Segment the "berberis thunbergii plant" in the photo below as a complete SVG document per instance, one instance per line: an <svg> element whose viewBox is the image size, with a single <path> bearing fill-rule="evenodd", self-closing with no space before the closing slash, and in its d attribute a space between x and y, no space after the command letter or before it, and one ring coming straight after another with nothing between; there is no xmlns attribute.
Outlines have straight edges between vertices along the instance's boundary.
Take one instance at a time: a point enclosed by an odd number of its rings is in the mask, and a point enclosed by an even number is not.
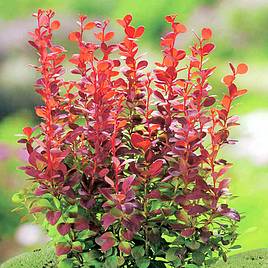
<svg viewBox="0 0 268 268"><path fill-rule="evenodd" d="M34 217L35 221L46 229L56 250L60 267L158 267L197 267L210 263L213 258L219 256L226 258L226 252L232 247L237 235L236 227L241 216L226 204L230 195L228 188L229 180L225 174L232 164L220 157L219 152L224 145L235 143L229 136L229 128L238 125L238 117L229 114L234 99L246 93L246 89L238 89L235 83L236 77L247 72L246 64L230 65L231 72L223 78L223 83L228 89L221 99L210 94L211 86L208 81L216 68L208 65L207 58L216 47L210 41L213 32L208 28L203 28L200 35L196 34L194 43L187 52L177 48L176 41L186 30L185 26L175 20L176 16L167 16L166 20L172 29L161 40L163 59L155 64L153 71L149 71L147 60L139 54L137 42L144 32L144 27L131 27L132 16L128 15L117 21L122 27L125 35L121 43L113 43L114 32L108 30L108 21L88 21L86 16L79 16L78 30L70 33L69 40L77 44L77 54L73 54L69 61L73 66L71 72L74 76L73 80L63 80L65 70L61 63L65 60L65 49L52 41L54 31L59 29L60 21L53 20L54 12L50 10L39 10L34 16L37 20L37 28L30 34L33 39L29 42L36 50L39 57L39 65L34 67L41 77L35 83L36 92L42 97L43 105L36 107L35 111L41 122L37 127L24 127L23 132L26 136L18 142L25 143L29 156L28 165L22 168L31 179L31 186L13 198L23 203ZM89 39L88 31L94 34Z"/></svg>

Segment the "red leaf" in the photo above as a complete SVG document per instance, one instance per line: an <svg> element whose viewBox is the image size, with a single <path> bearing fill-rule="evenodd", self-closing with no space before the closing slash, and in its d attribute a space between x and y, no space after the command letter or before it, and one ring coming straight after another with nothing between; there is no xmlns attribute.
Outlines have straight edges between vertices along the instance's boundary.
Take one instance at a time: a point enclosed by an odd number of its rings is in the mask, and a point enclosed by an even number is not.
<svg viewBox="0 0 268 268"><path fill-rule="evenodd" d="M103 215L102 220L102 225L105 230L106 231L109 227L111 225L118 219L112 215L108 213L107 213Z"/></svg>
<svg viewBox="0 0 268 268"><path fill-rule="evenodd" d="M221 189L228 188L230 181L230 179L223 179L221 182L220 180L219 187L218 187L221 191Z"/></svg>
<svg viewBox="0 0 268 268"><path fill-rule="evenodd" d="M74 224L74 228L76 231L80 231L87 230L89 228L89 224L87 219L83 218L80 218L76 220Z"/></svg>
<svg viewBox="0 0 268 268"><path fill-rule="evenodd" d="M192 216L196 216L205 212L208 211L208 208L205 207L201 205L191 205L183 207L185 208L188 214L188 215Z"/></svg>
<svg viewBox="0 0 268 268"><path fill-rule="evenodd" d="M228 87L230 96L233 97L236 95L237 89L236 85L234 84L232 84Z"/></svg>
<svg viewBox="0 0 268 268"><path fill-rule="evenodd" d="M58 30L60 27L60 22L57 20L56 20L52 22L51 25L51 29L54 30Z"/></svg>
<svg viewBox="0 0 268 268"><path fill-rule="evenodd" d="M234 75L236 73L235 69L232 63L229 63L229 65Z"/></svg>
<svg viewBox="0 0 268 268"><path fill-rule="evenodd" d="M109 169L107 168L102 169L99 173L99 176L102 177L106 176L109 172Z"/></svg>
<svg viewBox="0 0 268 268"><path fill-rule="evenodd" d="M68 234L71 228L71 225L67 223L60 223L57 227L58 232L63 236L67 234L67 232Z"/></svg>
<svg viewBox="0 0 268 268"><path fill-rule="evenodd" d="M176 15L169 15L165 17L166 21L170 23L174 22L175 18L176 20Z"/></svg>
<svg viewBox="0 0 268 268"><path fill-rule="evenodd" d="M155 96L160 100L164 102L165 100L164 96L163 96L161 92L160 94L160 92L155 90L154 93Z"/></svg>
<svg viewBox="0 0 268 268"><path fill-rule="evenodd" d="M209 28L203 28L202 31L202 38L205 40L207 40L211 38L212 36L212 30Z"/></svg>
<svg viewBox="0 0 268 268"><path fill-rule="evenodd" d="M105 233L98 238L95 239L96 243L101 246L101 250L104 252L105 252L112 248L115 244L115 239L112 233L111 232L107 232Z"/></svg>
<svg viewBox="0 0 268 268"><path fill-rule="evenodd" d="M237 68L237 74L243 74L247 73L248 69L248 66L246 64L242 63L240 63Z"/></svg>
<svg viewBox="0 0 268 268"><path fill-rule="evenodd" d="M130 187L132 184L135 178L135 175L131 175L133 176L130 176L123 181L122 188L124 194L127 194L128 190L129 192Z"/></svg>
<svg viewBox="0 0 268 268"><path fill-rule="evenodd" d="M188 229L184 229L181 233L181 236L185 237L189 237L193 235L195 232L195 228L186 228Z"/></svg>
<svg viewBox="0 0 268 268"><path fill-rule="evenodd" d="M78 32L71 32L69 35L69 40L72 41L79 41L80 39L81 34Z"/></svg>
<svg viewBox="0 0 268 268"><path fill-rule="evenodd" d="M104 180L113 188L115 187L114 181L112 181L109 177L105 176Z"/></svg>
<svg viewBox="0 0 268 268"><path fill-rule="evenodd" d="M135 32L135 38L138 38L142 36L144 32L144 28L145 27L141 26L137 28Z"/></svg>
<svg viewBox="0 0 268 268"><path fill-rule="evenodd" d="M118 249L119 247L119 250L127 255L130 255L131 251L131 247L129 242L125 241L121 241L119 244Z"/></svg>
<svg viewBox="0 0 268 268"><path fill-rule="evenodd" d="M215 47L215 45L211 43L209 43L205 45L204 46L202 50L203 54L209 54Z"/></svg>
<svg viewBox="0 0 268 268"><path fill-rule="evenodd" d="M63 243L60 243L56 245L56 255L59 256L68 254L71 250L71 246L68 245Z"/></svg>
<svg viewBox="0 0 268 268"><path fill-rule="evenodd" d="M148 66L148 62L144 60L142 61L140 61L137 66L137 69L141 70L147 67Z"/></svg>
<svg viewBox="0 0 268 268"><path fill-rule="evenodd" d="M207 97L203 103L203 106L206 107L212 106L216 101L217 100L213 97Z"/></svg>
<svg viewBox="0 0 268 268"><path fill-rule="evenodd" d="M127 24L125 25L129 25L131 23L132 19L132 15L129 14L124 17L124 22Z"/></svg>
<svg viewBox="0 0 268 268"><path fill-rule="evenodd" d="M112 157L112 161L116 168L119 168L120 166L120 160L116 157Z"/></svg>
<svg viewBox="0 0 268 268"><path fill-rule="evenodd" d="M238 212L233 209L229 208L228 207L226 204L221 204L223 205L219 205L221 206L217 208L217 212L221 213L219 214L225 216L236 221L240 221L240 216Z"/></svg>
<svg viewBox="0 0 268 268"><path fill-rule="evenodd" d="M152 177L156 176L162 171L162 167L164 162L162 159L159 159L155 161L150 165L148 172L147 170L148 175Z"/></svg>
<svg viewBox="0 0 268 268"><path fill-rule="evenodd" d="M151 144L150 140L146 139L144 139L141 135L137 133L133 133L131 136L131 142L134 147L143 149L145 151L149 148Z"/></svg>
<svg viewBox="0 0 268 268"><path fill-rule="evenodd" d="M109 33L105 34L104 41L108 41L112 39L114 36L114 32L107 32Z"/></svg>
<svg viewBox="0 0 268 268"><path fill-rule="evenodd" d="M185 58L186 54L187 53L183 50L178 50L176 54L176 58L177 60L181 60Z"/></svg>
<svg viewBox="0 0 268 268"><path fill-rule="evenodd" d="M85 30L90 30L94 28L95 27L95 23L93 22L89 22L85 24L84 29Z"/></svg>
<svg viewBox="0 0 268 268"><path fill-rule="evenodd" d="M26 127L24 129L23 127L23 132L29 139L31 135L32 135L33 131L31 127Z"/></svg>
<svg viewBox="0 0 268 268"><path fill-rule="evenodd" d="M125 28L125 33L129 36L127 37L134 38L135 36L135 28L131 26L129 26Z"/></svg>
<svg viewBox="0 0 268 268"><path fill-rule="evenodd" d="M61 216L61 212L59 211L48 211L46 215L46 217L48 221L51 225L55 225L58 221Z"/></svg>

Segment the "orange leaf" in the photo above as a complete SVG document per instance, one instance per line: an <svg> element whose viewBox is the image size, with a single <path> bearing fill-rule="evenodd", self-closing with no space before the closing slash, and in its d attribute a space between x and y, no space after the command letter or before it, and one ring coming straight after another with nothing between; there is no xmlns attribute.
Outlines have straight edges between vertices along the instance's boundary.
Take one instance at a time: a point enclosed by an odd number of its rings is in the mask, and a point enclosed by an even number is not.
<svg viewBox="0 0 268 268"><path fill-rule="evenodd" d="M98 71L103 71L107 70L110 66L111 64L107 61L102 61L98 62L98 63L97 67Z"/></svg>
<svg viewBox="0 0 268 268"><path fill-rule="evenodd" d="M122 128L123 127L127 124L127 120L123 120L119 122L118 127L118 128Z"/></svg>
<svg viewBox="0 0 268 268"><path fill-rule="evenodd" d="M94 34L96 38L97 39L101 41L103 40L103 33L101 32L97 33L94 33Z"/></svg>
<svg viewBox="0 0 268 268"><path fill-rule="evenodd" d="M60 22L57 20L56 20L52 22L51 25L51 29L54 30L58 30L60 27Z"/></svg>
<svg viewBox="0 0 268 268"><path fill-rule="evenodd" d="M202 38L205 40L207 40L211 38L212 36L212 30L209 28L203 28L202 31Z"/></svg>
<svg viewBox="0 0 268 268"><path fill-rule="evenodd" d="M86 25L85 23L84 30L90 30L95 27L95 23L93 22L88 22Z"/></svg>
<svg viewBox="0 0 268 268"><path fill-rule="evenodd" d="M35 111L37 116L44 118L46 117L46 110L41 107L35 107Z"/></svg>
<svg viewBox="0 0 268 268"><path fill-rule="evenodd" d="M114 36L114 32L109 32L105 35L104 40L104 41L108 41L112 39Z"/></svg>
<svg viewBox="0 0 268 268"><path fill-rule="evenodd" d="M243 74L247 73L248 69L248 66L246 64L242 63L240 63L237 68L237 74Z"/></svg>
<svg viewBox="0 0 268 268"><path fill-rule="evenodd" d="M81 34L78 32L71 32L69 35L69 40L72 41L79 41Z"/></svg>
<svg viewBox="0 0 268 268"><path fill-rule="evenodd" d="M176 23L175 26L175 32L178 33L183 33L187 31L186 27L182 24L178 23Z"/></svg>
<svg viewBox="0 0 268 268"><path fill-rule="evenodd" d="M238 97L243 95L247 93L249 91L246 89L241 89L243 90L239 90L235 93L235 97Z"/></svg>
<svg viewBox="0 0 268 268"><path fill-rule="evenodd" d="M229 96L225 95L222 100L221 103L223 107L227 110L229 110L231 102L231 100Z"/></svg>
<svg viewBox="0 0 268 268"><path fill-rule="evenodd" d="M235 78L233 75L227 75L223 78L223 82L228 86L232 84Z"/></svg>

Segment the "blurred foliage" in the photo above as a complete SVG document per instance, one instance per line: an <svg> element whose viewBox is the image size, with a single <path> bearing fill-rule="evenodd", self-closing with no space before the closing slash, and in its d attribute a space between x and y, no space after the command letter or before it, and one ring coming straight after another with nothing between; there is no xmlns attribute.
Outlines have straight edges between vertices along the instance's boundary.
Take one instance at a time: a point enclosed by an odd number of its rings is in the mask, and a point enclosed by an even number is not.
<svg viewBox="0 0 268 268"><path fill-rule="evenodd" d="M249 9L239 9L234 11L231 17L231 25L235 28L239 29L238 36L243 47L247 47L255 50L256 51L256 47L260 46L264 48L266 54L268 51L268 14L268 5L267 7L261 8L253 12ZM259 52L254 54L257 56L260 55Z"/></svg>
<svg viewBox="0 0 268 268"><path fill-rule="evenodd" d="M8 239L14 232L18 226L19 224L19 220L18 215L15 214L10 211L16 207L10 202L11 198L11 194L9 194L1 189L0 190L0 230L5 230L0 232L0 241L4 239Z"/></svg>

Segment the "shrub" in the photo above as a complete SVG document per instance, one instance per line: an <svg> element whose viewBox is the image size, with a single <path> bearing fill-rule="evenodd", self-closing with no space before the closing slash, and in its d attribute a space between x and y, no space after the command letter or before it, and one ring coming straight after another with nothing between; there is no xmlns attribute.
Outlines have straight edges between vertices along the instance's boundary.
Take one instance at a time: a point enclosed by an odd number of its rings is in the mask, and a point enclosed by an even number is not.
<svg viewBox="0 0 268 268"><path fill-rule="evenodd" d="M108 21L87 22L87 16L80 16L78 21L79 29L70 33L69 39L77 44L78 50L69 60L75 66L70 72L77 76L76 80L63 80L64 71L62 64L65 58L65 48L52 42L53 32L59 29L60 21L53 20L54 12L40 10L35 15L38 27L31 33L32 39L29 43L37 50L39 57L39 66L33 66L41 76L36 82L36 90L45 104L35 108L36 113L41 119L41 123L33 128L26 126L23 130L25 137L18 142L25 143L29 156L29 165L22 168L32 181L31 187L22 193L17 194L16 199L23 202L36 219L47 231L55 246L60 265L74 267L196 267L209 262L216 256L222 256L225 260L227 250L232 246L237 236L236 227L240 215L226 203L230 195L228 189L229 179L224 176L231 164L219 156L223 145L235 143L229 136L229 128L238 125L238 117L229 115L233 100L247 92L235 85L236 76L247 72L247 66L241 63L236 67L230 64L231 72L222 79L228 90L221 100L208 93L211 88L208 80L216 68L207 66L207 56L216 48L210 41L213 32L208 28L203 28L200 36L195 33L195 40L187 56L184 50L176 48L176 38L186 31L185 26L175 20L176 16L167 16L166 21L171 25L171 31L161 38L163 57L152 72L146 71L148 63L139 53L137 42L144 32L144 27L131 27L132 15L127 15L118 21L126 35L119 44L111 43L115 32L109 31ZM86 32L94 29L94 41L85 41Z"/></svg>

